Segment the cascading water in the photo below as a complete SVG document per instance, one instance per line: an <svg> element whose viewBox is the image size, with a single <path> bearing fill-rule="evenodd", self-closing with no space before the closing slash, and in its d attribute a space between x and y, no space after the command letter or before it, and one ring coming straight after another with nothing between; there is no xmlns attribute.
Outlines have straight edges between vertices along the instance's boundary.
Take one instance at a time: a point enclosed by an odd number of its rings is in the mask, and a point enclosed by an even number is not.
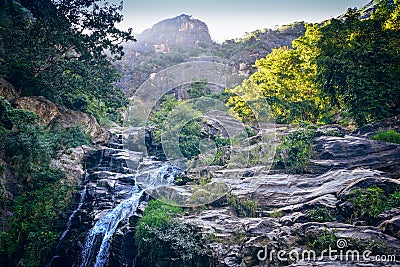
<svg viewBox="0 0 400 267"><path fill-rule="evenodd" d="M110 240L117 228L120 222L128 218L130 214L136 211L144 191L144 190L135 185L130 193L130 197L124 200L105 215L100 218L89 232L86 238L84 248L82 254L82 260L81 267L93 266L98 267L106 266L108 261L110 245ZM149 175L149 186L154 187L173 183L176 176L180 171L169 164L165 164L157 169Z"/></svg>
<svg viewBox="0 0 400 267"><path fill-rule="evenodd" d="M72 222L75 216L81 209L85 199L86 193L87 188L86 183L88 177L88 173L89 172L85 171L85 177L83 182L84 186L80 193L80 196L77 208L72 212L68 219L66 226L66 228L58 240L55 250L57 252L59 249L63 240L66 236L70 230L72 225ZM54 255L51 259L46 265L46 267L50 267L52 266L55 259L59 258L59 255Z"/></svg>
<svg viewBox="0 0 400 267"><path fill-rule="evenodd" d="M69 231L71 227L72 223L72 221L74 218L77 212L80 211L85 199L87 187L86 182L88 177L88 173L89 172L85 171L85 176L84 183L83 181L84 186L80 193L80 199L77 207L71 214L67 222L67 226L65 230L61 235L59 239L58 244L59 245L60 243L65 237Z"/></svg>
<svg viewBox="0 0 400 267"><path fill-rule="evenodd" d="M104 216L99 219L91 230L89 231L82 254L83 261L81 265L83 267L90 266L94 266L98 267L102 266L106 266L108 259L110 244L110 238L112 237L120 222L128 217L128 215L135 211L138 205L143 192L144 191L135 186L132 191L132 196L123 201ZM100 239L101 241L100 246L97 250L96 241ZM95 258L95 262L91 261Z"/></svg>
<svg viewBox="0 0 400 267"><path fill-rule="evenodd" d="M149 195L145 193L147 189L153 189L157 187L172 184L180 171L172 165L160 162L144 156L142 152L124 149L120 139L114 139L108 144L93 152L86 159L86 165L87 169L80 193L79 202L76 202L77 206L71 214L55 248L49 258L47 267L68 267L119 266L123 265L133 266L135 256L134 252L128 252L124 250L133 248L132 243L122 245L119 240L126 240L122 242L134 242L134 237L121 239L120 235L121 231L132 231L130 220L141 215L138 209L141 201L147 202ZM117 262L115 258L116 252L120 258L123 252L124 262Z"/></svg>
<svg viewBox="0 0 400 267"><path fill-rule="evenodd" d="M178 174L180 170L169 164L162 164L160 167L160 163L152 160L140 158L137 162L138 167L136 175L129 175L133 178L132 184L129 191L123 190L119 193L119 198L111 209L101 215L93 227L89 231L86 237L81 256L80 267L98 267L107 266L110 252L111 239L121 222L127 219L136 212L138 206L145 191L143 188L152 188L173 183L175 178ZM110 162L127 159L129 155L136 152L124 150L115 150ZM114 178L118 180L128 175L114 173ZM112 175L113 173L109 171L108 175ZM115 201L114 195L111 200ZM112 168L112 163L108 165ZM140 180L136 178L141 177ZM103 174L107 173L103 171Z"/></svg>

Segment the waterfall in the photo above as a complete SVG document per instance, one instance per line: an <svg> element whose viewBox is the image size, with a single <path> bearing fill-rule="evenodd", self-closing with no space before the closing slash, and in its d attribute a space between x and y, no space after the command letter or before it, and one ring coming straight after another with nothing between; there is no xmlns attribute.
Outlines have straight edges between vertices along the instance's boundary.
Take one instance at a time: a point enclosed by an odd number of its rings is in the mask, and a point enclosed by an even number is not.
<svg viewBox="0 0 400 267"><path fill-rule="evenodd" d="M122 202L104 216L99 219L91 230L89 231L82 254L82 267L93 266L99 267L106 266L108 260L110 244L110 238L112 237L120 222L128 217L128 215L135 211L139 203L140 198L144 191L135 186L130 197ZM100 247L97 251L96 247L96 240L101 239ZM97 255L94 264L90 261Z"/></svg>
<svg viewBox="0 0 400 267"><path fill-rule="evenodd" d="M72 221L78 211L80 211L81 208L84 202L86 195L86 191L87 187L86 182L89 175L87 171L85 171L84 187L83 188L80 193L80 199L77 207L71 214L67 222L67 226L66 229L61 235L59 239L58 244L64 239L66 235L69 231L71 227L72 223Z"/></svg>
<svg viewBox="0 0 400 267"><path fill-rule="evenodd" d="M107 266L110 249L110 240L117 228L120 222L128 218L131 214L135 212L139 204L141 198L145 190L141 189L136 183L130 193L130 196L115 207L109 211L97 221L87 235L81 257L82 260L81 267L86 267L93 266L98 267ZM165 164L157 169L153 169L148 177L147 181L148 183L146 187L154 187L173 183L176 176L180 170L169 164Z"/></svg>
<svg viewBox="0 0 400 267"><path fill-rule="evenodd" d="M80 191L80 195L79 202L77 207L71 214L68 219L66 226L66 228L58 240L55 250L57 252L60 247L61 243L67 234L70 230L72 225L72 221L74 218L77 212L81 209L85 199L86 195L87 187L86 183L89 175L86 169L83 183L84 185L83 189ZM47 264L46 267L51 267L55 259L59 257L58 255L54 255L51 259Z"/></svg>

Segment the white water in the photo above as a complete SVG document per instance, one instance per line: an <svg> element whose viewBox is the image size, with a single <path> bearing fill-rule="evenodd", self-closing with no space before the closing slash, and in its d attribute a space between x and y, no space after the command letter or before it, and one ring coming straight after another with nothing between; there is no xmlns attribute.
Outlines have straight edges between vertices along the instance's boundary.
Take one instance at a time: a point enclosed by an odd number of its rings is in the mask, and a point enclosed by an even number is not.
<svg viewBox="0 0 400 267"><path fill-rule="evenodd" d="M72 221L78 211L80 211L81 208L84 202L86 195L86 191L87 187L86 183L89 175L87 171L85 171L85 175L83 183L85 184L83 189L81 190L80 195L80 199L77 207L71 214L67 222L66 226L67 226L63 233L61 235L59 239L56 247L55 250L56 252L58 250L60 246L62 241L70 230L70 229L72 225ZM51 259L47 264L46 267L51 267L55 259L59 257L58 255L54 255Z"/></svg>
<svg viewBox="0 0 400 267"><path fill-rule="evenodd" d="M64 239L66 235L69 231L71 227L73 218L74 218L76 214L81 208L84 202L86 196L86 192L87 186L86 183L80 193L80 198L79 203L76 209L73 211L68 220L66 230L64 231L59 239L58 243L59 243ZM86 182L89 175L87 171L85 171L85 175L84 184Z"/></svg>
<svg viewBox="0 0 400 267"><path fill-rule="evenodd" d="M100 267L107 266L110 246L110 240L117 228L120 222L129 217L132 213L136 211L140 201L140 199L144 192L144 190L135 185L132 190L130 197L124 200L98 220L88 234L85 241L85 245L82 254L82 260L81 267L93 267L91 266ZM175 176L180 172L170 164L161 167L154 171L149 178L149 183L151 187L169 184L173 183ZM100 247L97 245L101 239ZM93 258L96 258L94 264L93 263Z"/></svg>

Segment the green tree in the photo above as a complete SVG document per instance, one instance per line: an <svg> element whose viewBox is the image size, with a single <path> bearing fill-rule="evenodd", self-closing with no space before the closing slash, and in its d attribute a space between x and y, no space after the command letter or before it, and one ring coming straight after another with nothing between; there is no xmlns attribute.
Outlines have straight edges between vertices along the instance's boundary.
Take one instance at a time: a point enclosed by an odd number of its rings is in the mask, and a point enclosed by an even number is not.
<svg viewBox="0 0 400 267"><path fill-rule="evenodd" d="M106 1L94 0L74 0L70 1L54 0L39 0L35 1L21 0L1 0L2 11L0 15L0 34L1 38L0 57L0 75L3 76L17 87L22 89L23 95L43 95L59 104L71 108L89 112L100 117L109 112L128 103L120 91L112 86L119 76L109 60L119 58L124 54L120 42L134 39L130 31L121 31L114 26L122 20L121 10L122 6L110 4Z"/></svg>
<svg viewBox="0 0 400 267"><path fill-rule="evenodd" d="M322 112L322 101L314 81L316 73L316 66L310 60L311 56L308 47L299 42L294 42L294 48L283 47L278 49L274 49L271 54L262 59L256 61L257 71L239 86L230 91L238 96L230 97L228 104L242 119L247 120L253 116L251 107L248 103L255 105L257 99L265 98L270 107L276 122L281 123L290 123L302 121L316 122L319 118Z"/></svg>
<svg viewBox="0 0 400 267"><path fill-rule="evenodd" d="M359 126L376 120L395 115L399 112L400 104L400 67L399 32L396 22L399 7L397 2L390 4L385 0L378 4L377 9L369 19L359 20L360 13L356 10L349 9L344 20L333 19L320 28L319 39L315 44L318 50L316 60L318 69L317 80L323 94L329 98L331 103L337 107L346 110Z"/></svg>
<svg viewBox="0 0 400 267"><path fill-rule="evenodd" d="M197 98L211 94L211 90L208 88L207 84L207 80L200 80L198 81L193 81L190 85L188 92L190 98Z"/></svg>

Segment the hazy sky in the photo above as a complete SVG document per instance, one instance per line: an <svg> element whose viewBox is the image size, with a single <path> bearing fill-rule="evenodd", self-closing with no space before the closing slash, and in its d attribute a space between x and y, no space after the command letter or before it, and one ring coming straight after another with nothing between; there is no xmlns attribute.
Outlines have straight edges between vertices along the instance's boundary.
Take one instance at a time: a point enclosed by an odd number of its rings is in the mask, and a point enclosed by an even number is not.
<svg viewBox="0 0 400 267"><path fill-rule="evenodd" d="M370 0L139 0L124 0L124 21L121 25L122 29L132 27L135 33L140 33L163 19L170 18L183 14L193 15L193 17L202 20L208 25L212 39L218 42L222 42L225 40L243 36L245 32L250 32L258 29L269 28L273 28L277 25L287 24L295 21L318 22L337 16L346 12L347 8L352 7L361 7L370 2Z"/></svg>

